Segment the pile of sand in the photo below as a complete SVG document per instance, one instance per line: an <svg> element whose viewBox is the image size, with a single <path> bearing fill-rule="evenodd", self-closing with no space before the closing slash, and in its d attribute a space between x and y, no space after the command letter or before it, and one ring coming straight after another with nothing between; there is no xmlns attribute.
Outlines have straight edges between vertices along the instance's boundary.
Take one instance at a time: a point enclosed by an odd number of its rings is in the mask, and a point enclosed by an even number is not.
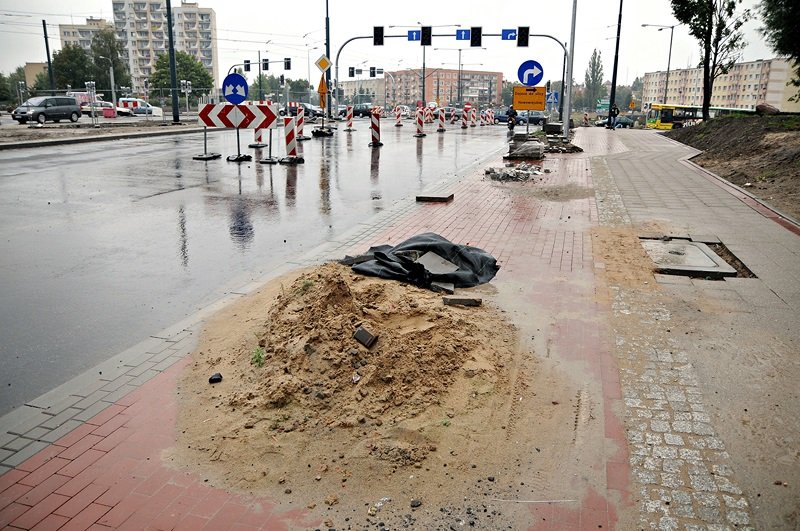
<svg viewBox="0 0 800 531"><path fill-rule="evenodd" d="M490 304L474 307L444 306L441 295L399 282L358 275L340 264L325 264L276 281L240 303L222 312L211 322L178 388L181 402L179 443L168 459L210 478L211 483L242 491L271 495L303 507L323 506L329 498L361 506L373 496L376 481L395 497L409 485L395 472L404 466L421 467L434 455L463 470L475 469L474 448L495 444L491 459L480 459L486 465L508 462L501 448L514 423L516 403L530 393L518 368L519 358L515 328ZM379 337L369 350L352 337L359 325ZM208 376L219 371L223 382L210 386ZM430 483L428 496L434 496L437 486ZM425 495L424 489L414 487L416 497ZM386 476L397 480L387 489ZM516 442L513 450L528 451ZM473 290L458 290L462 296Z"/></svg>

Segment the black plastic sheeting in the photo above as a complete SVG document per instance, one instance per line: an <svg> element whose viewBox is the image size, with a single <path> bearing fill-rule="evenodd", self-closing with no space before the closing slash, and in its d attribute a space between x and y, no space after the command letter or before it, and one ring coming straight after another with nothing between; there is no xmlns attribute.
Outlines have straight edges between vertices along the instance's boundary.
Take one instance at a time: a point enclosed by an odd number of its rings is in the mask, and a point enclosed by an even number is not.
<svg viewBox="0 0 800 531"><path fill-rule="evenodd" d="M497 273L499 269L496 259L484 250L470 246L455 244L435 233L424 233L410 238L395 246L385 245L371 247L366 254L355 257L347 257L340 262L352 266L352 270L361 274L402 281L429 289L432 282L452 283L456 288L466 288L489 282ZM460 269L451 273L432 273L415 260L428 252L433 252L456 265Z"/></svg>

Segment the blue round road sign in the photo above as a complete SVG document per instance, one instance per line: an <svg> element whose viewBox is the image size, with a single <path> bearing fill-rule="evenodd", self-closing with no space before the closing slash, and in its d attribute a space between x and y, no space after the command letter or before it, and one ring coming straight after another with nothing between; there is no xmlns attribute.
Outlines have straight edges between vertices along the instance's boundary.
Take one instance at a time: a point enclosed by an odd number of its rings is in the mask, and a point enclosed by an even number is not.
<svg viewBox="0 0 800 531"><path fill-rule="evenodd" d="M543 69L540 63L533 60L528 60L521 64L518 70L518 78L523 85L528 86L536 86L543 80Z"/></svg>
<svg viewBox="0 0 800 531"><path fill-rule="evenodd" d="M246 80L243 76L237 73L230 73L224 80L222 85L223 93L223 97L230 103L237 105L246 100L249 88Z"/></svg>

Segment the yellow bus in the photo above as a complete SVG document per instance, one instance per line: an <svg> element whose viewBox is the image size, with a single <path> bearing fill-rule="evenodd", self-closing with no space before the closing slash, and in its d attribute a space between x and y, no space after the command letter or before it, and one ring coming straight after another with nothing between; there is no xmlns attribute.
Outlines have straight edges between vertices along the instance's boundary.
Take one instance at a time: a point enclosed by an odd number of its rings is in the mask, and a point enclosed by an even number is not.
<svg viewBox="0 0 800 531"><path fill-rule="evenodd" d="M646 127L657 129L669 129L686 127L694 125L702 121L702 106L697 106L651 103L648 107L646 118ZM709 113L711 118L734 114L754 114L754 110L744 109L713 107L709 107Z"/></svg>

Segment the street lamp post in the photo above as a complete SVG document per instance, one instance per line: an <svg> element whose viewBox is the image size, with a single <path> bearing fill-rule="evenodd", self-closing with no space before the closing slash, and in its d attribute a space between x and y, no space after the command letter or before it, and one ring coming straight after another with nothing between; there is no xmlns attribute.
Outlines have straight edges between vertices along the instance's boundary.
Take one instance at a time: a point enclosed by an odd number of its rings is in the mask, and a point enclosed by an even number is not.
<svg viewBox="0 0 800 531"><path fill-rule="evenodd" d="M463 105L462 74L462 61L461 59L462 51L466 49L473 50L478 50L476 49L485 50L487 47L478 47L474 48L470 47L471 48L433 48L437 51L444 50L458 51L458 69L457 92L457 97L459 105Z"/></svg>
<svg viewBox="0 0 800 531"><path fill-rule="evenodd" d="M116 115L117 100L116 96L115 85L114 72L113 63L111 59L107 57L101 56L96 56L99 58L108 60L110 64L110 79L112 95L112 100L114 107L114 115Z"/></svg>
<svg viewBox="0 0 800 531"><path fill-rule="evenodd" d="M669 79L670 72L671 56L674 28L681 24L668 25L642 24L642 27L654 27L658 28L658 32L668 28L670 29L670 41L667 67L666 74L664 94L664 99L663 103L666 104L667 102L667 95Z"/></svg>

